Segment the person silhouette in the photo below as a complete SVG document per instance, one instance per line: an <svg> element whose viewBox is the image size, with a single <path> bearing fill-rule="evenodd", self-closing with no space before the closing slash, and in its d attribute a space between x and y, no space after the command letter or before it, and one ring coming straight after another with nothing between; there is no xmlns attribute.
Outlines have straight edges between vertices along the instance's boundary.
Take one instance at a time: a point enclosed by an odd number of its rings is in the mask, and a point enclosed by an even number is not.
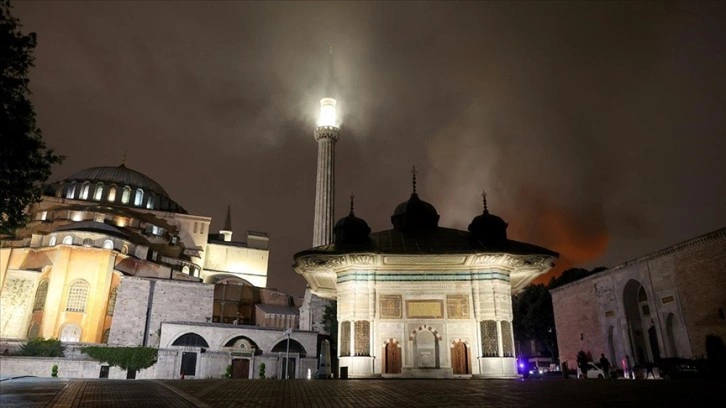
<svg viewBox="0 0 726 408"><path fill-rule="evenodd" d="M604 355L604 353L601 353L601 356L599 362L605 376L605 378L610 378L610 371L611 365L609 361Z"/></svg>
<svg viewBox="0 0 726 408"><path fill-rule="evenodd" d="M648 379L650 375L652 375L654 380L655 378L655 376L653 370L653 363L650 361L649 360L646 364L646 368L647 370L645 379Z"/></svg>

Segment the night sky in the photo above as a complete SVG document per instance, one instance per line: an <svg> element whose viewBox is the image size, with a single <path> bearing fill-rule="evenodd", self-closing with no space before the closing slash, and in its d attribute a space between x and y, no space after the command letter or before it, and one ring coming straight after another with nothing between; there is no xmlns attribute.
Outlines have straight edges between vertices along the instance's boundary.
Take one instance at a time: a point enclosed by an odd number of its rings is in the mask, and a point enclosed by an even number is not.
<svg viewBox="0 0 726 408"><path fill-rule="evenodd" d="M15 2L13 14L21 20L24 32L36 31L39 42L30 84L38 120L48 145L68 157L62 166L55 167L52 182L87 167L119 165L127 149L127 166L150 176L191 213L213 217L212 232L221 229L227 206L231 203L234 239L242 239L247 228L270 234L269 286L301 296L306 282L292 271L293 253L311 247L317 146L312 136L325 80L328 47L332 46L343 120L336 150L336 219L348 214L350 192L355 194L355 213L377 231L390 228L390 214L411 192L411 167L416 165L419 196L438 208L441 226L464 229L481 210L481 191L486 188L490 211L509 222L509 237L561 252L555 273L572 266L613 266L726 225L726 3L722 2L427 2L233 2L155 1L97 2Z"/></svg>

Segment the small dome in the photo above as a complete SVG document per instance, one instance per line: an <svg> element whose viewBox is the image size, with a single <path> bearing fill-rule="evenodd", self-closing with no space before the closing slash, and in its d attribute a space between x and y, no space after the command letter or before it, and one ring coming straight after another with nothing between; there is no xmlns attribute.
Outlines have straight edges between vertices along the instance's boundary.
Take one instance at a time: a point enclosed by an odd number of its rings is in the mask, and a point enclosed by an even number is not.
<svg viewBox="0 0 726 408"><path fill-rule="evenodd" d="M352 212L349 215L341 219L335 224L334 228L335 244L358 244L365 243L369 238L371 230L366 221L357 217Z"/></svg>
<svg viewBox="0 0 726 408"><path fill-rule="evenodd" d="M440 217L433 205L420 199L415 191L408 200L398 205L394 211L391 219L394 229L403 230L415 230L436 228Z"/></svg>
<svg viewBox="0 0 726 408"><path fill-rule="evenodd" d="M349 215L339 220L335 225L333 229L335 240L335 244L339 245L362 244L368 242L371 230L366 221L354 215L354 197L351 193L350 211Z"/></svg>
<svg viewBox="0 0 726 408"><path fill-rule="evenodd" d="M490 244L503 242L507 240L507 235L506 231L508 224L501 218L495 215L491 214L485 209L481 215L475 217L469 225L468 229L474 236L477 239L484 243Z"/></svg>

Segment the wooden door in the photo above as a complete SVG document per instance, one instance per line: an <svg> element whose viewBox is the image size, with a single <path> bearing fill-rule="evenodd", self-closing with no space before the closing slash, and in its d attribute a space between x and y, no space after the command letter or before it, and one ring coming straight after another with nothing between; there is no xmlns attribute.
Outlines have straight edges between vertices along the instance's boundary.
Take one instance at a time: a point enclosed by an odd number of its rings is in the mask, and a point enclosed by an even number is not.
<svg viewBox="0 0 726 408"><path fill-rule="evenodd" d="M401 353L400 348L397 343L389 342L384 349L385 363L384 373L391 374L401 374Z"/></svg>
<svg viewBox="0 0 726 408"><path fill-rule="evenodd" d="M234 359L232 362L232 378L236 378L247 379L249 378L249 369L250 361L246 359Z"/></svg>
<svg viewBox="0 0 726 408"><path fill-rule="evenodd" d="M451 354L452 368L453 374L471 374L470 368L469 355L469 351L465 343L460 341L456 341L451 349Z"/></svg>

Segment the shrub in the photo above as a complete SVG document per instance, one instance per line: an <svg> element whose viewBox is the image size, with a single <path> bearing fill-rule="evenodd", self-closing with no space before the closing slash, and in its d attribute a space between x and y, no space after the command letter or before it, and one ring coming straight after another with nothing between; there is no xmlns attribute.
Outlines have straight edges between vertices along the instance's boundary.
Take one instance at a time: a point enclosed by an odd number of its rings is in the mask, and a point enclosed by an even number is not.
<svg viewBox="0 0 726 408"><path fill-rule="evenodd" d="M52 366L51 375L53 377L58 377L58 366L59 365L55 364Z"/></svg>
<svg viewBox="0 0 726 408"><path fill-rule="evenodd" d="M36 337L36 338L29 340L24 344L21 347L17 355L26 356L51 357L63 357L63 351L64 347L59 339L45 339L42 337Z"/></svg>
<svg viewBox="0 0 726 408"><path fill-rule="evenodd" d="M261 379L265 379L265 363L261 363L259 367L259 378Z"/></svg>
<svg viewBox="0 0 726 408"><path fill-rule="evenodd" d="M232 376L232 366L230 363L228 366L227 364L226 370L224 376L226 378L231 378Z"/></svg>

